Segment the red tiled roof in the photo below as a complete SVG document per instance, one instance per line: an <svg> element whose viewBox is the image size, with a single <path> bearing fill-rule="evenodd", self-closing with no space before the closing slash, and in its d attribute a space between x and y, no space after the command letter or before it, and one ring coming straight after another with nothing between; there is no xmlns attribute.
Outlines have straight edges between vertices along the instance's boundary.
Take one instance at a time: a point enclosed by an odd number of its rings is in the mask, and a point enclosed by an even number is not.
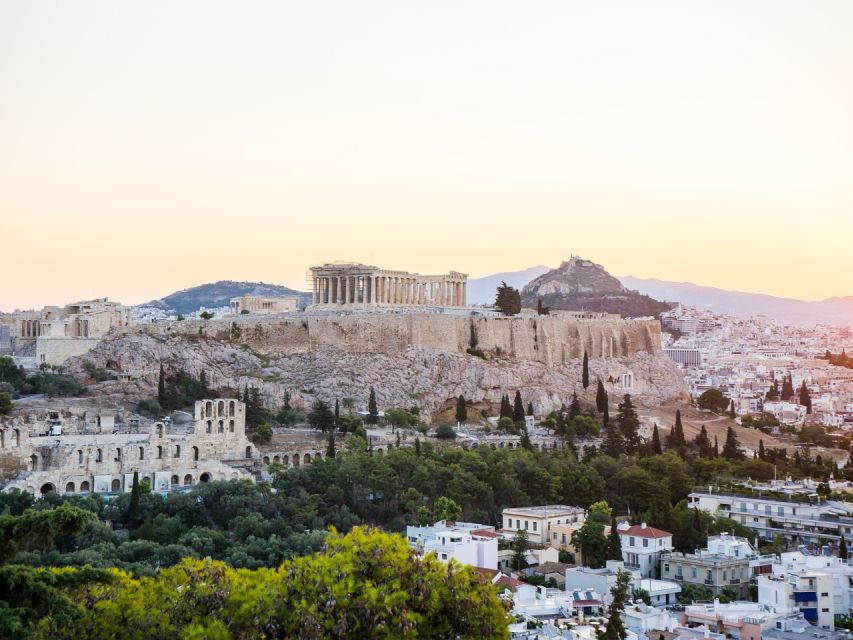
<svg viewBox="0 0 853 640"><path fill-rule="evenodd" d="M495 533L495 532L484 529L477 530L471 531L471 536L476 536L488 538L500 538L499 534Z"/></svg>
<svg viewBox="0 0 853 640"><path fill-rule="evenodd" d="M671 537L674 534L652 527L646 526L645 528L640 525L634 525L624 530L619 530L619 535L626 535L638 537L657 538Z"/></svg>
<svg viewBox="0 0 853 640"><path fill-rule="evenodd" d="M520 587L525 584L521 581L505 574L501 573L499 578L495 581L493 581L494 584L501 585L509 588L513 591L515 591Z"/></svg>

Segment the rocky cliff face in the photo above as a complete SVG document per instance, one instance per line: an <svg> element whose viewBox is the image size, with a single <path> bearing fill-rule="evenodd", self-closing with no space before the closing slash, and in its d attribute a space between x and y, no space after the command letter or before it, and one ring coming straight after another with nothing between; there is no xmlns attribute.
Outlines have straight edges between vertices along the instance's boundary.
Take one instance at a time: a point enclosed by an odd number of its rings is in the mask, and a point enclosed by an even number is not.
<svg viewBox="0 0 853 640"><path fill-rule="evenodd" d="M576 256L564 262L559 267L540 276L529 283L522 291L522 302L525 307L536 307L539 300L546 306L554 309L583 310L619 314L624 317L656 316L669 308L669 305L625 288L618 279L610 275L602 266Z"/></svg>
<svg viewBox="0 0 853 640"><path fill-rule="evenodd" d="M157 376L161 362L167 371L181 369L197 375L204 371L211 386L258 386L269 405L280 405L286 391L307 408L316 396L328 401L353 397L356 410L366 408L368 389L374 386L381 407L419 405L427 420L460 393L472 402L499 403L501 395L521 389L526 401L532 401L538 412L547 412L567 403L575 390L582 396L581 361L585 350L590 356L591 379L602 377L614 398L622 393L618 378L630 370L634 375L634 395L647 405L684 396L685 388L678 368L661 354L658 323L645 321L577 321L555 317L519 318L473 318L427 314L336 316L298 316L291 319L185 322L143 327L115 334L87 355L68 364L72 369L81 367L84 360L129 374L134 380L114 385L112 390L133 397L149 397L156 392ZM465 353L471 343L472 332L485 359ZM594 383L588 391L588 400L593 401Z"/></svg>

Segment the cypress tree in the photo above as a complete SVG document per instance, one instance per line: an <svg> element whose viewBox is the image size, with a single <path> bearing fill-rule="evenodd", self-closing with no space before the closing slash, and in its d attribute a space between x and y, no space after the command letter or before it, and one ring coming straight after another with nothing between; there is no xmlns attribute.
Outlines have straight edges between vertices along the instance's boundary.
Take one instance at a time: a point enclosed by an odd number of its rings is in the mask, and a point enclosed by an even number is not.
<svg viewBox="0 0 853 640"><path fill-rule="evenodd" d="M532 450L532 446L526 426L522 426L521 430L520 445L523 448L527 450Z"/></svg>
<svg viewBox="0 0 853 640"><path fill-rule="evenodd" d="M369 394L367 423L374 425L378 423L378 412L375 391L371 385Z"/></svg>
<svg viewBox="0 0 853 640"><path fill-rule="evenodd" d="M139 478L138 471L134 471L130 499L128 509L126 515L126 523L128 527L134 527L139 524L140 508L140 496L141 490L139 484Z"/></svg>
<svg viewBox="0 0 853 640"><path fill-rule="evenodd" d="M416 456L420 456L421 454L421 445L420 441L418 437L416 437L414 447Z"/></svg>
<svg viewBox="0 0 853 640"><path fill-rule="evenodd" d="M583 361L582 376L582 384L585 390L588 388L590 383L589 374L589 362L588 355L586 351L584 351Z"/></svg>
<svg viewBox="0 0 853 640"><path fill-rule="evenodd" d="M573 395L568 411L568 416L569 420L572 420L581 414L581 409L579 401L576 392Z"/></svg>
<svg viewBox="0 0 853 640"><path fill-rule="evenodd" d="M512 414L512 418L514 422L519 422L523 423L525 420L525 411L521 395L519 390L517 390L515 395Z"/></svg>
<svg viewBox="0 0 853 640"><path fill-rule="evenodd" d="M329 458L333 459L336 455L335 441L335 437L334 430L330 430L328 438L328 442L326 456L327 460Z"/></svg>
<svg viewBox="0 0 853 640"><path fill-rule="evenodd" d="M799 391L799 404L806 407L807 414L811 414L812 410L812 403L809 390L804 379L801 387Z"/></svg>
<svg viewBox="0 0 853 640"><path fill-rule="evenodd" d="M605 405L604 410L602 417L603 424L606 425L610 423L609 409L609 405Z"/></svg>
<svg viewBox="0 0 853 640"><path fill-rule="evenodd" d="M676 413L675 424L667 439L667 447L681 449L686 445L681 416L680 409Z"/></svg>
<svg viewBox="0 0 853 640"><path fill-rule="evenodd" d="M760 460L764 460L766 454L763 442L763 439L760 439L759 442L758 455L758 459Z"/></svg>
<svg viewBox="0 0 853 640"><path fill-rule="evenodd" d="M529 401L527 406L526 415L528 416L532 416L534 415L533 406L531 401Z"/></svg>
<svg viewBox="0 0 853 640"><path fill-rule="evenodd" d="M635 408L632 402L630 394L625 394L623 398L623 402L619 404L617 418L617 423L621 433L622 441L625 450L629 455L633 455L637 453L640 445L639 428L640 425Z"/></svg>
<svg viewBox="0 0 853 640"><path fill-rule="evenodd" d="M719 449L717 437L715 434L714 444L713 457L715 458L719 457Z"/></svg>
<svg viewBox="0 0 853 640"><path fill-rule="evenodd" d="M732 460L738 460L743 458L743 454L740 450L738 441L734 429L730 426L727 432L726 442L724 444L722 455L725 459Z"/></svg>
<svg viewBox="0 0 853 640"><path fill-rule="evenodd" d="M608 395L602 382L599 377L596 395L596 403L597 409L599 413L603 413L608 404Z"/></svg>
<svg viewBox="0 0 853 640"><path fill-rule="evenodd" d="M621 431L615 421L611 423L605 423L603 433L602 450L608 455L614 458L618 458L621 454L625 452L625 446Z"/></svg>
<svg viewBox="0 0 853 640"><path fill-rule="evenodd" d="M512 407L510 403L508 395L504 394L501 399L500 417L505 417L512 418Z"/></svg>
<svg viewBox="0 0 853 640"><path fill-rule="evenodd" d="M611 521L611 527L608 539L608 543L606 555L606 560L616 560L621 561L623 560L620 537L618 533L616 518L614 516Z"/></svg>
<svg viewBox="0 0 853 640"><path fill-rule="evenodd" d="M711 451L711 445L709 437L707 433L706 426L703 424L700 429L699 433L693 441L693 445L702 457L710 457Z"/></svg>
<svg viewBox="0 0 853 640"><path fill-rule="evenodd" d="M658 455L662 454L662 449L658 426L655 422L652 434L652 441L651 447L653 455Z"/></svg>
<svg viewBox="0 0 853 640"><path fill-rule="evenodd" d="M334 409L334 427L335 429L339 428L340 423L339 418L340 418L339 407L339 401L336 397Z"/></svg>
<svg viewBox="0 0 853 640"><path fill-rule="evenodd" d="M464 396L460 394L457 399L456 403L456 407L455 418L458 423L463 423L467 421L467 404Z"/></svg>

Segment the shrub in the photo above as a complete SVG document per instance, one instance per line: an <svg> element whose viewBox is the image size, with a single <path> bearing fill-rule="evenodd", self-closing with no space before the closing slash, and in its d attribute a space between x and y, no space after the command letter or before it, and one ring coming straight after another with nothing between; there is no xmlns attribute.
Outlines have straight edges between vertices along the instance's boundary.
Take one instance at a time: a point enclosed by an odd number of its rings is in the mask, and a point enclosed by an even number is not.
<svg viewBox="0 0 853 640"><path fill-rule="evenodd" d="M455 431L451 425L447 424L443 424L436 428L435 434L437 438L444 439L455 439L457 435Z"/></svg>

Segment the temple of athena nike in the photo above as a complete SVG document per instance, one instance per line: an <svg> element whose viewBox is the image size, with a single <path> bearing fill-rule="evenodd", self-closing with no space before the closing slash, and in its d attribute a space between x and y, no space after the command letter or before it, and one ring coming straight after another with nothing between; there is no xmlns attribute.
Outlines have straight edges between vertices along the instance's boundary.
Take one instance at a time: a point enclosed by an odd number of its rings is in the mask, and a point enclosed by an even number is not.
<svg viewBox="0 0 853 640"><path fill-rule="evenodd" d="M329 263L311 268L312 279L313 305L320 308L333 306L342 307L403 306L446 307L465 307L467 300L467 274L453 271L443 275L424 275L402 271L380 269L374 266L355 263Z"/></svg>

